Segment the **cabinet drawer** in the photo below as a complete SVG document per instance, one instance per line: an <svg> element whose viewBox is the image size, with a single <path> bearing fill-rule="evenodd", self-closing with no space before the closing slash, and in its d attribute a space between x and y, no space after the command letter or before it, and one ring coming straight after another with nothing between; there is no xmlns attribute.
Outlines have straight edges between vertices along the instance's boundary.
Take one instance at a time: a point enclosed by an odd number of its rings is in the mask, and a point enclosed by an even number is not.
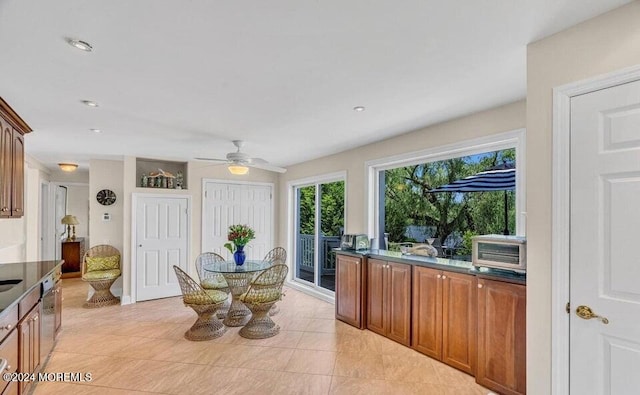
<svg viewBox="0 0 640 395"><path fill-rule="evenodd" d="M19 309L18 311L20 320L37 304L41 296L41 292L40 285L39 285L26 295L19 303Z"/></svg>
<svg viewBox="0 0 640 395"><path fill-rule="evenodd" d="M14 306L7 310L2 313L0 320L0 341L6 337L16 326L18 321L18 305L14 305Z"/></svg>

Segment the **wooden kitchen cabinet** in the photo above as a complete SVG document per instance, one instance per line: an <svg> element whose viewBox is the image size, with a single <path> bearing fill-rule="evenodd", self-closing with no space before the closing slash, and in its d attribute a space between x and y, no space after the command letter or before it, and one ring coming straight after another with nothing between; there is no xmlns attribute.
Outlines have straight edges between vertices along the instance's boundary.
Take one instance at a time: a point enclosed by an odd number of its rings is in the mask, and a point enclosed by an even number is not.
<svg viewBox="0 0 640 395"><path fill-rule="evenodd" d="M81 277L81 265L85 252L85 245L84 238L80 237L73 240L66 240L62 242L61 257L64 261L62 268L63 278L77 277Z"/></svg>
<svg viewBox="0 0 640 395"><path fill-rule="evenodd" d="M0 357L7 360L7 365L5 369L6 370L0 373L14 373L17 371L19 359L18 337L18 331L15 330L15 327L12 327L10 332L6 338L0 343ZM8 383L4 380L1 380L0 388L3 388L2 393L3 394L17 393L17 387L11 385L15 383Z"/></svg>
<svg viewBox="0 0 640 395"><path fill-rule="evenodd" d="M31 128L21 119L5 101L0 98L0 210L0 217L5 218L18 218L24 216L24 134L31 132Z"/></svg>
<svg viewBox="0 0 640 395"><path fill-rule="evenodd" d="M414 265L412 296L413 300L413 324L412 347L418 351L468 373L475 374L476 361L477 319L476 276L439 270Z"/></svg>
<svg viewBox="0 0 640 395"><path fill-rule="evenodd" d="M411 265L372 259L367 259L367 329L387 337L402 344L410 345L411 339Z"/></svg>
<svg viewBox="0 0 640 395"><path fill-rule="evenodd" d="M478 305L478 364L476 378L477 383L505 395L526 394L526 287L522 285L490 280L480 278L477 285Z"/></svg>
<svg viewBox="0 0 640 395"><path fill-rule="evenodd" d="M38 371L40 366L40 303L38 303L20 323L18 326L19 342L19 351L20 355L19 368L19 373L34 373ZM30 382L22 382L20 384L21 394L27 393Z"/></svg>
<svg viewBox="0 0 640 395"><path fill-rule="evenodd" d="M365 286L363 282L365 266L362 262L363 258L340 254L336 254L336 318L351 325L361 329L364 327L365 321L363 315L365 311L364 304L365 299L364 290Z"/></svg>

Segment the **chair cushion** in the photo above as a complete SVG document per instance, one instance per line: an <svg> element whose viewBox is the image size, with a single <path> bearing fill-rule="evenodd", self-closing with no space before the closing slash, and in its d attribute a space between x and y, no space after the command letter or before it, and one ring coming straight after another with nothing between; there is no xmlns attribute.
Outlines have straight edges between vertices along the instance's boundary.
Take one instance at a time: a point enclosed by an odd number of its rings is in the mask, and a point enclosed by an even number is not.
<svg viewBox="0 0 640 395"><path fill-rule="evenodd" d="M221 289L228 288L228 285L224 277L220 276L217 276L213 277L205 278L201 281L201 285L205 290L210 289L218 290Z"/></svg>
<svg viewBox="0 0 640 395"><path fill-rule="evenodd" d="M208 297L201 293L197 293L189 294L183 296L183 303L188 304L202 305L211 304L213 299L213 303L217 303L224 302L227 298L227 294L221 291L211 289L205 290Z"/></svg>
<svg viewBox="0 0 640 395"><path fill-rule="evenodd" d="M121 274L121 269L112 269L110 270L97 270L89 272L85 272L85 273L82 277L83 280L105 280L114 279L118 278Z"/></svg>
<svg viewBox="0 0 640 395"><path fill-rule="evenodd" d="M269 292L258 292L260 293L252 292L245 292L240 296L240 300L245 303L254 304L262 304L271 302L275 302L281 299L282 294L280 290L274 289Z"/></svg>
<svg viewBox="0 0 640 395"><path fill-rule="evenodd" d="M113 256L104 256L86 257L86 272L99 271L109 270L120 269L119 263L120 263L120 255L115 255Z"/></svg>

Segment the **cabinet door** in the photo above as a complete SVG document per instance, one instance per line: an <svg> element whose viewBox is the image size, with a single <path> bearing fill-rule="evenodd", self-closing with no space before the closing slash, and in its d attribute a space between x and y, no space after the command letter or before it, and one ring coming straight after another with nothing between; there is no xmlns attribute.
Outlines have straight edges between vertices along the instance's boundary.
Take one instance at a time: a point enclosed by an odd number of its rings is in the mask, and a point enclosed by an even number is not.
<svg viewBox="0 0 640 395"><path fill-rule="evenodd" d="M450 272L442 272L442 291L443 289L442 306L442 342L443 346L442 353L442 362L473 375L475 371L477 352L476 348L477 340L477 280L475 276Z"/></svg>
<svg viewBox="0 0 640 395"><path fill-rule="evenodd" d="M80 255L80 249L81 241L66 241L62 243L62 247L61 258L65 261L62 267L62 273L71 273L80 272L80 262L82 258Z"/></svg>
<svg viewBox="0 0 640 395"><path fill-rule="evenodd" d="M13 132L13 161L11 201L11 217L22 217L24 213L24 206L23 202L24 198L24 143L23 136L14 129Z"/></svg>
<svg viewBox="0 0 640 395"><path fill-rule="evenodd" d="M362 328L362 269L361 258L346 256L338 254L336 257L336 318L359 328Z"/></svg>
<svg viewBox="0 0 640 395"><path fill-rule="evenodd" d="M526 286L482 279L478 279L478 362L476 378L476 382L486 387L507 395L526 394Z"/></svg>
<svg viewBox="0 0 640 395"><path fill-rule="evenodd" d="M37 304L29 314L23 319L18 328L19 332L19 348L20 352L19 373L32 373L39 369L40 363L40 304ZM21 389L20 393L26 393L30 384L29 382L22 382L20 385Z"/></svg>
<svg viewBox="0 0 640 395"><path fill-rule="evenodd" d="M385 326L385 321L386 309L385 302L386 292L384 278L384 274L387 262L375 259L367 259L367 328L372 331L382 335L386 335Z"/></svg>
<svg viewBox="0 0 640 395"><path fill-rule="evenodd" d="M11 216L11 202L12 174L12 168L13 164L12 160L13 136L12 128L4 119L0 118L0 126L1 130L0 143L0 217L7 217Z"/></svg>
<svg viewBox="0 0 640 395"><path fill-rule="evenodd" d="M414 266L412 294L413 302L413 322L412 347L418 351L431 357L440 360L442 355L442 276L441 271L424 267Z"/></svg>
<svg viewBox="0 0 640 395"><path fill-rule="evenodd" d="M387 262L386 272L387 292L387 323L386 327L387 331L387 336L391 339L408 346L410 345L411 337L411 266L404 264L391 262Z"/></svg>

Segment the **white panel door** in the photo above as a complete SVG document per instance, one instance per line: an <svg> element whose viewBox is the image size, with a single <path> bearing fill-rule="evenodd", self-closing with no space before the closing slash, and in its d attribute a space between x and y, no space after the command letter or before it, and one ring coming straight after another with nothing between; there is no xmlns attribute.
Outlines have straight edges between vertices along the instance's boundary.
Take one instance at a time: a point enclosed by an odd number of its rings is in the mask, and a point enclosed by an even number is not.
<svg viewBox="0 0 640 395"><path fill-rule="evenodd" d="M572 98L571 103L571 196L570 277L570 392L575 395L590 394L640 394L640 254L638 249L640 222L640 80ZM584 319L578 316L578 306L585 306L601 318Z"/></svg>
<svg viewBox="0 0 640 395"><path fill-rule="evenodd" d="M272 247L272 187L268 185L238 184L207 182L204 189L205 193L203 215L203 229L202 252L215 252L232 259L224 245L227 241L228 226L235 224L247 224L255 230L256 239L251 241L245 249L248 259L262 259Z"/></svg>
<svg viewBox="0 0 640 395"><path fill-rule="evenodd" d="M188 199L179 197L138 197L136 205L136 300L140 301L181 295L181 293L173 267L175 265L188 272Z"/></svg>

